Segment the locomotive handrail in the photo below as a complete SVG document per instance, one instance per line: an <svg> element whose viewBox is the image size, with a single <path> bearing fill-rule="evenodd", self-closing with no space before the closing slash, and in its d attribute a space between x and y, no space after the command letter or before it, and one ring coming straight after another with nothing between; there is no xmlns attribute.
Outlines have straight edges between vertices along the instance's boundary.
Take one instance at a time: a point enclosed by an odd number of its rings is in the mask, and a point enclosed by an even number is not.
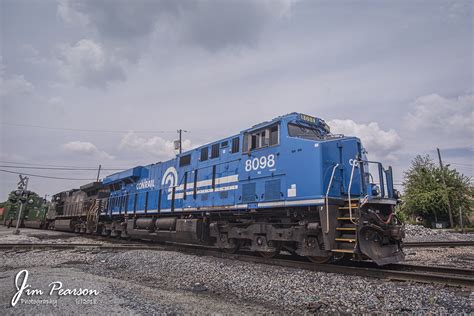
<svg viewBox="0 0 474 316"><path fill-rule="evenodd" d="M326 234L329 233L329 205L328 198L329 192L331 188L336 169L339 165L339 163L337 163L333 168L329 184L328 183L328 187L325 198L326 206Z"/></svg>
<svg viewBox="0 0 474 316"><path fill-rule="evenodd" d="M348 196L349 212L349 216L350 220L353 224L357 225L356 221L355 223L352 216L352 209L351 192L351 188L354 174L355 168L355 166L359 164L360 161L356 158L351 162L350 163L352 166L351 174L349 183L348 192Z"/></svg>
<svg viewBox="0 0 474 316"><path fill-rule="evenodd" d="M381 185L380 186L380 196L383 197L393 198L393 182L392 169L390 166L388 170L384 170L382 163L381 163L377 161L363 160L359 160L359 163L375 164L377 165L379 182L375 182L371 173L370 175L372 178L373 183ZM385 190L386 188L387 192Z"/></svg>

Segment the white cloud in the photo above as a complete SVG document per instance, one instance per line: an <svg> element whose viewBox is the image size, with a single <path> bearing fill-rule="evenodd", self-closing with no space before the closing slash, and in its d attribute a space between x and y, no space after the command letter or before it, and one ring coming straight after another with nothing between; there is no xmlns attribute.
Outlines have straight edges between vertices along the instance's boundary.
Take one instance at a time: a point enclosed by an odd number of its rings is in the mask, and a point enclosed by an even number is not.
<svg viewBox="0 0 474 316"><path fill-rule="evenodd" d="M64 102L62 98L58 96L54 96L56 97L52 97L47 100L47 104L51 110L52 110L58 113L65 114L66 112L66 108Z"/></svg>
<svg viewBox="0 0 474 316"><path fill-rule="evenodd" d="M32 45L30 44L23 44L19 49L19 53L21 54L22 58L25 62L29 63L33 66L47 66L50 64L51 60L48 58L40 54L39 50Z"/></svg>
<svg viewBox="0 0 474 316"><path fill-rule="evenodd" d="M26 80L23 75L15 75L7 76L5 72L5 67L3 63L2 57L0 55L0 96L4 97L7 96L11 96L18 95L27 94L32 92L34 88L33 84Z"/></svg>
<svg viewBox="0 0 474 316"><path fill-rule="evenodd" d="M76 141L72 141L62 145L63 149L70 152L87 156L94 156L105 159L114 159L114 157L105 152L98 149L93 143L89 142Z"/></svg>
<svg viewBox="0 0 474 316"><path fill-rule="evenodd" d="M133 131L129 131L122 139L119 146L120 149L132 151L140 151L154 155L157 158L162 160L171 159L175 154L174 145L173 141L166 140L158 136L148 138L137 136ZM191 140L183 140L183 150L187 150L192 148Z"/></svg>
<svg viewBox="0 0 474 316"><path fill-rule="evenodd" d="M0 96L8 96L26 94L32 92L34 88L33 84L26 80L23 75L14 75L7 78L0 78Z"/></svg>
<svg viewBox="0 0 474 316"><path fill-rule="evenodd" d="M79 11L77 7L79 3L68 0L58 0L57 11L57 16L64 20L65 22L73 24L77 24L83 26L84 26L90 23L88 17L84 14Z"/></svg>
<svg viewBox="0 0 474 316"><path fill-rule="evenodd" d="M429 94L431 95L422 96L416 99L413 103L414 110L408 114L405 123L412 130L422 130L441 131L448 134L468 134L471 138L474 131L474 95L471 94L459 96L451 99L445 98L437 94Z"/></svg>
<svg viewBox="0 0 474 316"><path fill-rule="evenodd" d="M57 57L59 69L59 73L64 77L74 83L90 87L97 87L104 88L110 81L125 80L125 74L120 59L105 51L101 45L89 39L82 39L74 45L63 45L60 49Z"/></svg>
<svg viewBox="0 0 474 316"><path fill-rule="evenodd" d="M53 106L61 105L63 102L62 98L55 96L57 97L52 97L48 100L48 104L52 105Z"/></svg>
<svg viewBox="0 0 474 316"><path fill-rule="evenodd" d="M387 131L380 128L379 124L375 122L371 122L367 124L359 124L351 120L332 120L328 122L331 129L331 132L337 134L343 134L347 136L355 136L361 139L363 145L369 153L369 156L376 160L383 159L393 160L396 159L394 155L397 150L401 148L402 144L402 140L396 131L392 129Z"/></svg>

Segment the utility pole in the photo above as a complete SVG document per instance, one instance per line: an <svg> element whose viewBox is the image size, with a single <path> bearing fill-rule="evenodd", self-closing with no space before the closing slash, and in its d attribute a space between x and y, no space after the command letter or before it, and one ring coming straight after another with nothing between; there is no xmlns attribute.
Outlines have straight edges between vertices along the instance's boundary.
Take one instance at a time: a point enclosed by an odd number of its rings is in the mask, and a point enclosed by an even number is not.
<svg viewBox="0 0 474 316"><path fill-rule="evenodd" d="M190 132L185 130L180 129L176 131L179 135L179 140L178 140L174 142L175 150L178 149L180 155L182 152L182 133L185 132L183 133Z"/></svg>
<svg viewBox="0 0 474 316"><path fill-rule="evenodd" d="M17 217L16 230L15 228L14 234L17 235L20 233L19 226L21 219L22 212L24 204L28 202L26 201L22 201L24 193L27 191L28 183L29 178L25 176L19 175L20 179L20 181L18 184L18 189L20 192L18 199L20 202L20 206L19 213Z"/></svg>
<svg viewBox="0 0 474 316"><path fill-rule="evenodd" d="M101 166L99 163L97 178L96 182L100 181L99 180L101 170Z"/></svg>
<svg viewBox="0 0 474 316"><path fill-rule="evenodd" d="M461 233L464 233L463 219L462 216L462 208L463 207L459 206L459 219L460 223Z"/></svg>
<svg viewBox="0 0 474 316"><path fill-rule="evenodd" d="M451 207L451 203L449 197L448 190L446 182L444 175L444 169L442 161L441 154L439 148L437 148L438 157L439 159L439 163L441 170L441 175L447 199L447 204L449 217L450 223L450 227L453 228L454 226L453 216Z"/></svg>

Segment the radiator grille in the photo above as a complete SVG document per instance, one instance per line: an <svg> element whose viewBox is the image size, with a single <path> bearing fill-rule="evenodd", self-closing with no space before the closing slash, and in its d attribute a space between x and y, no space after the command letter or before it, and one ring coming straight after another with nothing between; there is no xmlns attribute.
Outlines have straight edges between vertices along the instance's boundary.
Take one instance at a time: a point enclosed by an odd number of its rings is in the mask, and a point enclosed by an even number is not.
<svg viewBox="0 0 474 316"><path fill-rule="evenodd" d="M277 180L270 180L265 182L265 196L264 194L265 200L276 200L280 199L280 181L279 179Z"/></svg>
<svg viewBox="0 0 474 316"><path fill-rule="evenodd" d="M245 203L251 202L255 202L256 200L256 184L254 183L250 183L246 184L243 184L242 187L242 201Z"/></svg>
<svg viewBox="0 0 474 316"><path fill-rule="evenodd" d="M228 191L223 191L221 192L220 193L220 198L223 199L227 199L228 197Z"/></svg>

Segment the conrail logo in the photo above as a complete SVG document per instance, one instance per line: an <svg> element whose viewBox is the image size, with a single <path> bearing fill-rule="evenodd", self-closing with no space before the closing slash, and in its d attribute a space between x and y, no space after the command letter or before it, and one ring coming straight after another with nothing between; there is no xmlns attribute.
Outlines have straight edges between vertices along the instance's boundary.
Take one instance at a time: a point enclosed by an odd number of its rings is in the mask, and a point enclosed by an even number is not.
<svg viewBox="0 0 474 316"><path fill-rule="evenodd" d="M137 190L149 188L153 188L155 187L153 178L150 180L144 180L138 183L137 184L136 186Z"/></svg>
<svg viewBox="0 0 474 316"><path fill-rule="evenodd" d="M162 185L168 185L170 188L177 185L177 181L178 177L177 170L173 167L169 167L165 172L162 178Z"/></svg>

